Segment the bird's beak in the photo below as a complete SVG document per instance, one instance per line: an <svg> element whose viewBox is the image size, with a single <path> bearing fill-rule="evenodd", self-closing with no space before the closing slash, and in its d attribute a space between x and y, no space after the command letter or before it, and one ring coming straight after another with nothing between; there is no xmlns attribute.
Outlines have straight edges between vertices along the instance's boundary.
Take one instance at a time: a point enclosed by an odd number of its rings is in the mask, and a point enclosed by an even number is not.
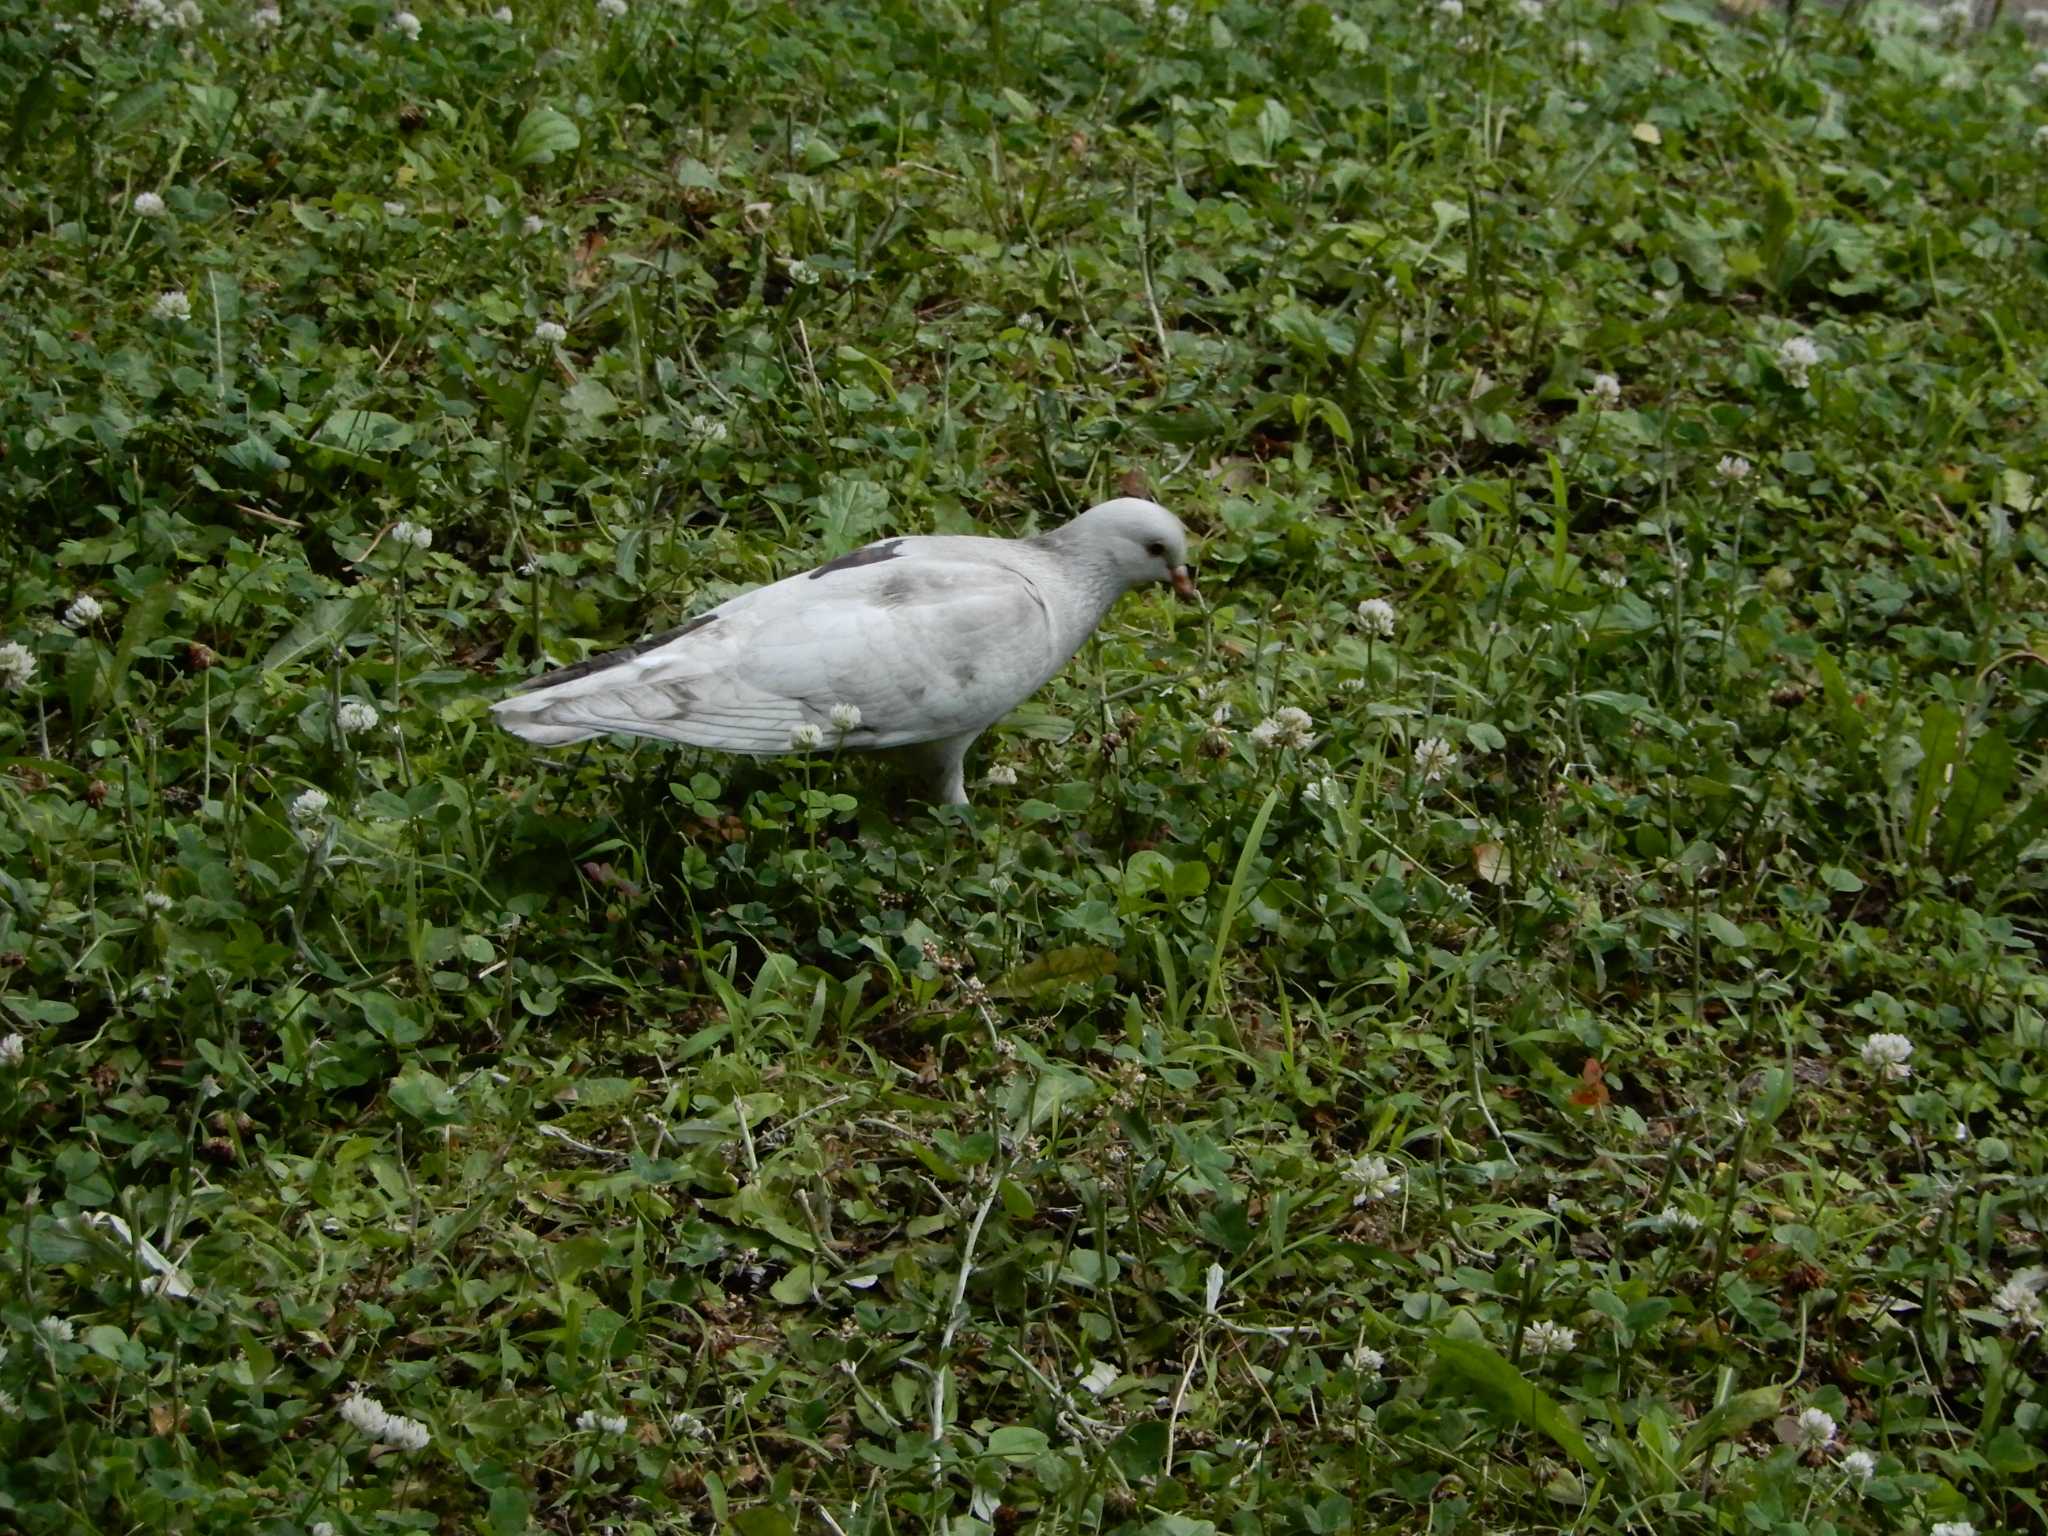
<svg viewBox="0 0 2048 1536"><path fill-rule="evenodd" d="M1198 595L1197 589L1187 566L1182 565L1173 568L1171 572L1171 581L1176 594L1183 599L1195 599Z"/></svg>

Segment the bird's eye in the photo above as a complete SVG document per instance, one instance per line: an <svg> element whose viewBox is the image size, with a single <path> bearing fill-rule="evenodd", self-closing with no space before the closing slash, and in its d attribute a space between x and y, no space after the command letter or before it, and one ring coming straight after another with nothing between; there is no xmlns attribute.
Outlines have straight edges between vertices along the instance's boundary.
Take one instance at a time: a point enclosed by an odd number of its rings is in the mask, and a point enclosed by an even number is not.
<svg viewBox="0 0 2048 1536"><path fill-rule="evenodd" d="M1162 542L1154 540L1146 544L1145 550L1148 555L1157 558L1162 558L1165 554L1165 547Z"/></svg>

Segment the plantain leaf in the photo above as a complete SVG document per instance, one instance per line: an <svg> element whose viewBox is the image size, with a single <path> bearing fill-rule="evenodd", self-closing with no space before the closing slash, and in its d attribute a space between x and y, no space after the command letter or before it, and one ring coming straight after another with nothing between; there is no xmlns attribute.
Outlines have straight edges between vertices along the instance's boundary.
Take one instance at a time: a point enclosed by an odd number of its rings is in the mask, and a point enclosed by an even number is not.
<svg viewBox="0 0 2048 1536"><path fill-rule="evenodd" d="M1095 945L1073 945L1052 950L1008 972L989 986L990 993L995 996L1016 997L1091 981L1116 973L1118 958L1114 951Z"/></svg>
<svg viewBox="0 0 2048 1536"><path fill-rule="evenodd" d="M1590 1444L1554 1398L1493 1349L1472 1339L1439 1338L1433 1347L1439 1364L1474 1390L1489 1407L1548 1437L1589 1471L1599 1473L1600 1465Z"/></svg>
<svg viewBox="0 0 2048 1536"><path fill-rule="evenodd" d="M532 109L524 116L514 134L509 160L515 168L551 163L558 155L573 151L581 145L580 133L572 119L552 107L540 106Z"/></svg>
<svg viewBox="0 0 2048 1536"><path fill-rule="evenodd" d="M1783 1397L1782 1388L1772 1385L1732 1395L1696 1421L1687 1432L1678 1449L1676 1464L1682 1470L1717 1443L1740 1434L1756 1423L1773 1416L1779 1411Z"/></svg>

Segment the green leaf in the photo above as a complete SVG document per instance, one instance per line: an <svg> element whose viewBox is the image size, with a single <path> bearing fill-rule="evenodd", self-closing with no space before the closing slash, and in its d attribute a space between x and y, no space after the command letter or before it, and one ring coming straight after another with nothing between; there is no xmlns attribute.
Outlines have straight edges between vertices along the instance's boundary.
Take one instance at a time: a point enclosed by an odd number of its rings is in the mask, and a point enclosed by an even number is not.
<svg viewBox="0 0 2048 1536"><path fill-rule="evenodd" d="M509 157L512 167L519 168L550 163L559 155L568 153L581 146L580 132L572 120L552 107L540 106L530 110L521 121L514 134Z"/></svg>
<svg viewBox="0 0 2048 1536"><path fill-rule="evenodd" d="M987 1438L986 1449L988 1454L1013 1459L1026 1460L1046 1452L1050 1447L1049 1437L1042 1431L1028 1426L1001 1426L992 1431Z"/></svg>
<svg viewBox="0 0 2048 1536"><path fill-rule="evenodd" d="M770 1287L770 1298L785 1305L806 1305L812 1302L820 1275L819 1266L804 1261L793 1266Z"/></svg>
<svg viewBox="0 0 2048 1536"><path fill-rule="evenodd" d="M367 623L376 609L376 593L363 591L349 597L323 599L314 603L271 648L261 663L261 670L273 671L289 664L317 648L326 648Z"/></svg>
<svg viewBox="0 0 2048 1536"><path fill-rule="evenodd" d="M413 440L413 428L388 413L374 410L350 409L335 412L324 421L315 435L315 440L354 453L395 453Z"/></svg>
<svg viewBox="0 0 2048 1536"><path fill-rule="evenodd" d="M1157 1476L1163 1469L1168 1440L1168 1426L1156 1420L1130 1426L1110 1446L1110 1458L1125 1477L1134 1481Z"/></svg>
<svg viewBox="0 0 2048 1536"><path fill-rule="evenodd" d="M459 1103L446 1081L416 1065L409 1065L401 1075L392 1080L387 1091L391 1102L401 1111L426 1125L435 1126L459 1123L463 1118Z"/></svg>
<svg viewBox="0 0 2048 1536"><path fill-rule="evenodd" d="M491 1491L488 1508L488 1527L493 1536L524 1536L531 1524L531 1500L523 1489L513 1486L500 1486Z"/></svg>
<svg viewBox="0 0 2048 1536"><path fill-rule="evenodd" d="M1246 890L1252 867L1257 857L1265 828L1279 800L1281 789L1276 784L1268 792L1256 815L1243 843L1231 884L1226 893L1217 926L1207 990L1206 1010L1213 1018L1220 1012L1223 995L1222 971L1228 951L1228 941L1239 907L1248 896L1257 893Z"/></svg>
<svg viewBox="0 0 2048 1536"><path fill-rule="evenodd" d="M115 651L112 673L112 694L117 703L127 698L129 677L134 659L140 649L161 634L177 594L177 585L166 578L153 584L128 610Z"/></svg>
<svg viewBox="0 0 2048 1536"><path fill-rule="evenodd" d="M1796 1082L1794 1074L1783 1066L1765 1069L1762 1086L1750 1110L1751 1123L1760 1130L1774 1124L1791 1102Z"/></svg>
<svg viewBox="0 0 2048 1536"><path fill-rule="evenodd" d="M816 1243L805 1227L800 1224L758 1184L749 1184L731 1197L703 1203L705 1210L735 1224L760 1231L802 1252L816 1252Z"/></svg>
<svg viewBox="0 0 2048 1536"><path fill-rule="evenodd" d="M817 499L814 525L822 547L820 553L829 558L844 554L867 543L885 529L889 504L888 494L883 487L870 481L836 476Z"/></svg>
<svg viewBox="0 0 2048 1536"><path fill-rule="evenodd" d="M1747 948L1748 937L1742 928L1718 912L1707 912L1703 918L1704 924L1717 941L1730 948Z"/></svg>
<svg viewBox="0 0 2048 1536"><path fill-rule="evenodd" d="M1011 971L989 985L990 995L1014 998L1085 983L1115 974L1118 964L1117 953L1101 946L1083 944L1054 949Z"/></svg>
<svg viewBox="0 0 2048 1536"><path fill-rule="evenodd" d="M1920 734L1921 757L1908 830L1909 848L1916 853L1926 849L1932 819L1947 795L1953 771L1960 757L1965 725L1959 713L1949 704L1936 702L1927 709Z"/></svg>
<svg viewBox="0 0 2048 1536"><path fill-rule="evenodd" d="M1565 1414L1556 1400L1497 1352L1479 1341L1441 1337L1434 1344L1436 1359L1452 1375L1466 1383L1485 1404L1528 1428L1543 1434L1595 1475L1600 1469L1597 1458L1581 1431Z"/></svg>
<svg viewBox="0 0 2048 1536"><path fill-rule="evenodd" d="M1675 1463L1681 1471L1718 1443L1742 1434L1753 1425L1777 1414L1783 1401L1783 1390L1776 1386L1766 1386L1732 1395L1700 1417L1688 1430L1679 1447Z"/></svg>

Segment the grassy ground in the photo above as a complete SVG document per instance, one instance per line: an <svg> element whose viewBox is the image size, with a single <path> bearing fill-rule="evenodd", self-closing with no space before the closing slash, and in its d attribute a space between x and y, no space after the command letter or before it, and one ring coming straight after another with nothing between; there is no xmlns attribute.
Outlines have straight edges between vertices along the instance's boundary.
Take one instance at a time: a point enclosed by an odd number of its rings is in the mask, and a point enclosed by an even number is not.
<svg viewBox="0 0 2048 1536"><path fill-rule="evenodd" d="M452 2L49 6L1 0L0 358L0 1530L31 1532L1211 1532L1942 1532L2041 1528L2043 1220L2048 535L2042 525L2045 73L2008 28L1977 41L1881 12L1725 21L1683 2L1439 7L884 0L872 4ZM495 731L486 704L533 669L633 638L886 531L1026 532L1143 481L1198 533L1203 609L1143 594L971 760L972 813L903 809L873 763L735 761L624 742L550 756Z"/></svg>

